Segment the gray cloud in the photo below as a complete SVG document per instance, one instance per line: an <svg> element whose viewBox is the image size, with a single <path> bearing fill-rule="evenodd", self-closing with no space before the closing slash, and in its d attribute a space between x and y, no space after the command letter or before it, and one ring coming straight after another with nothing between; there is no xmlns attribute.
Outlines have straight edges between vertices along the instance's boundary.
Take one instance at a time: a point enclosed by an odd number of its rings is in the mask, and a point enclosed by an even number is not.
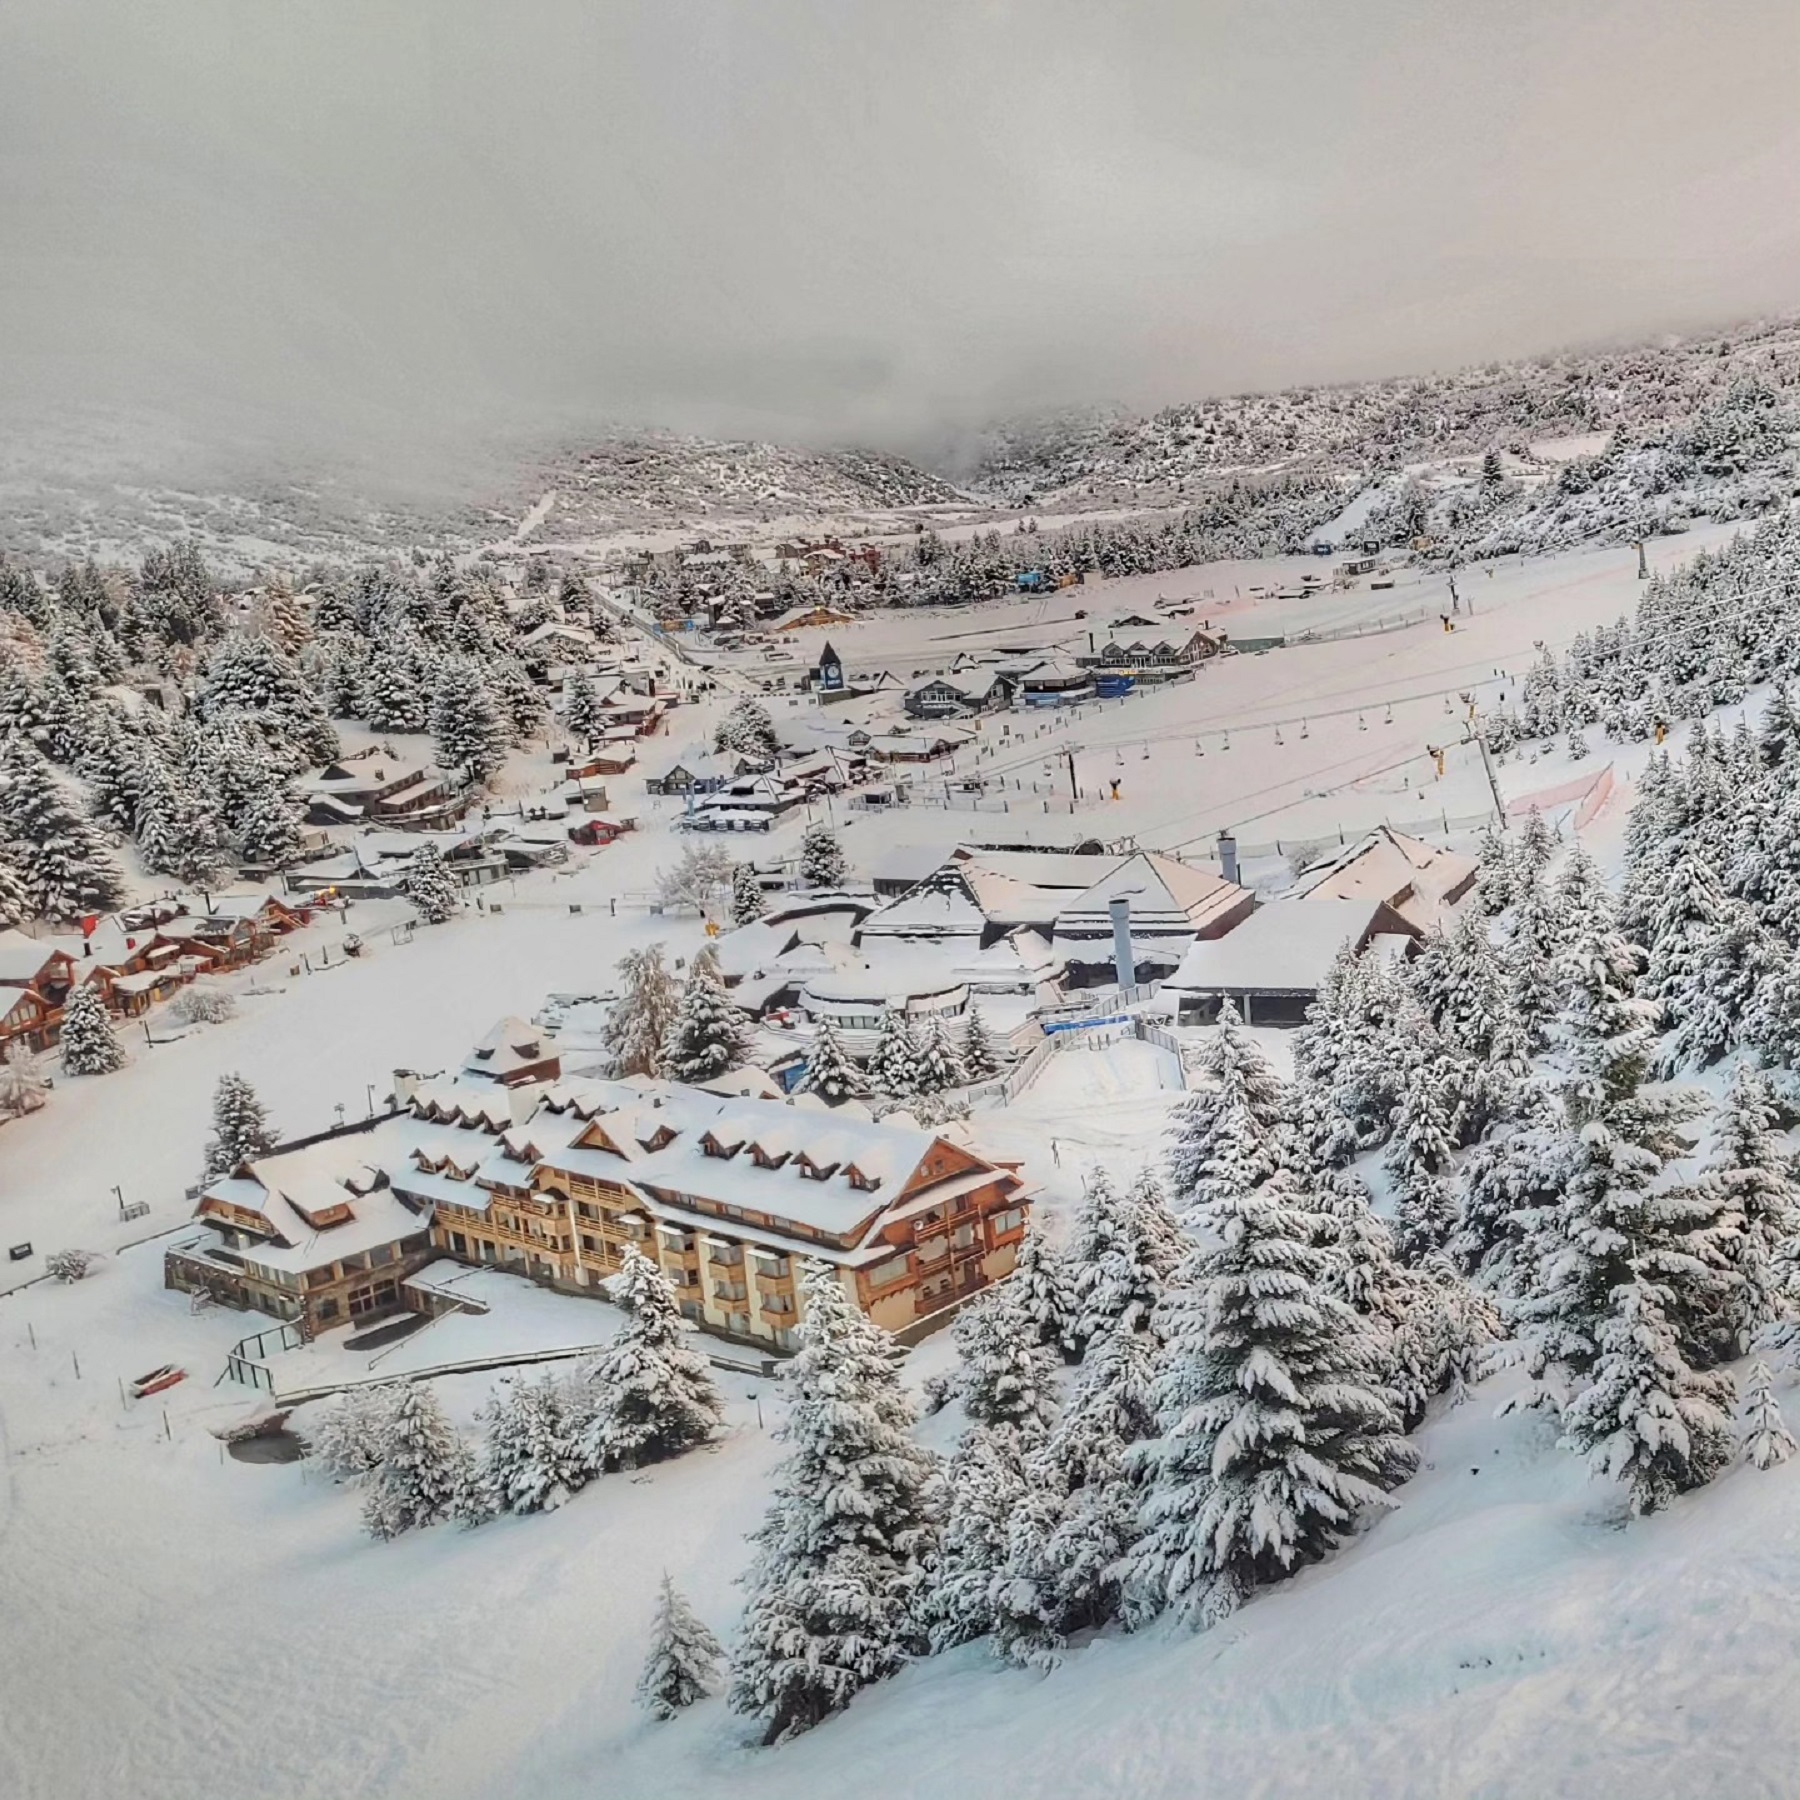
<svg viewBox="0 0 1800 1800"><path fill-rule="evenodd" d="M18 432L92 410L143 422L151 441L428 453L499 431L578 431L608 420L908 445L1009 409L1114 398L1141 405L1250 386L1410 370L1739 317L1799 301L1800 13L1788 0L1582 0L1017 0L9 0L0 10L0 416Z"/></svg>

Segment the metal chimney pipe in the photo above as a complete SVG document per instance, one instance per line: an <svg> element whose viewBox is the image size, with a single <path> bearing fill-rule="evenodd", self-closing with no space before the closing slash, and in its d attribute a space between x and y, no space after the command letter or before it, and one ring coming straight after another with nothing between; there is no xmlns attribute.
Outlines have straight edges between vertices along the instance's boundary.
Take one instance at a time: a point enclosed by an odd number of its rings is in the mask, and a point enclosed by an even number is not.
<svg viewBox="0 0 1800 1800"><path fill-rule="evenodd" d="M1130 920L1130 898L1122 894L1108 902L1112 924L1116 978L1121 990L1135 985L1135 960L1132 946Z"/></svg>
<svg viewBox="0 0 1800 1800"><path fill-rule="evenodd" d="M1218 846L1221 873L1224 880L1235 884L1238 879L1238 858L1235 838L1230 832L1224 832L1219 835Z"/></svg>

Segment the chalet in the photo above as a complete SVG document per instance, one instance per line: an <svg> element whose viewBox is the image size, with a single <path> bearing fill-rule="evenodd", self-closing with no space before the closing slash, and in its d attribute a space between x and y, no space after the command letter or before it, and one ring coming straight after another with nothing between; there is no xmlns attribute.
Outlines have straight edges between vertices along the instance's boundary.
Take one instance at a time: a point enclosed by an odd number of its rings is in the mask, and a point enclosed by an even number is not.
<svg viewBox="0 0 1800 1800"><path fill-rule="evenodd" d="M1015 686L1014 678L994 667L987 667L966 675L936 676L909 691L903 698L903 707L909 716L921 719L965 717L1003 708L1010 704Z"/></svg>
<svg viewBox="0 0 1800 1800"><path fill-rule="evenodd" d="M34 1051L45 1050L59 1040L63 1007L78 978L75 963L66 950L50 942L36 940L15 929L0 930L0 1051L17 1042Z"/></svg>
<svg viewBox="0 0 1800 1800"><path fill-rule="evenodd" d="M285 899L267 891L180 896L181 909L159 927L163 939L178 946L182 954L204 957L211 967L239 967L267 955L279 938L306 924L311 911L291 897Z"/></svg>
<svg viewBox="0 0 1800 1800"><path fill-rule="evenodd" d="M333 1135L249 1162L204 1184L193 1217L208 1231L165 1252L165 1285L292 1322L306 1338L345 1323L366 1323L403 1309L402 1281L432 1258L429 1211L402 1201L383 1172L365 1160L373 1144L357 1134Z"/></svg>
<svg viewBox="0 0 1800 1800"><path fill-rule="evenodd" d="M1079 704L1096 697L1092 671L1067 658L1051 658L1040 662L1020 674L1017 681L1017 698L1028 709Z"/></svg>
<svg viewBox="0 0 1800 1800"><path fill-rule="evenodd" d="M692 791L708 791L709 787L721 786L728 776L708 767L709 759L690 752L662 766L645 778L646 791L654 795L682 795Z"/></svg>
<svg viewBox="0 0 1800 1800"><path fill-rule="evenodd" d="M1263 905L1227 936L1196 941L1162 989L1181 1023L1204 1024L1215 1020L1222 1004L1229 999L1247 1023L1268 1026L1299 1026L1339 954L1347 947L1359 953L1374 947L1383 955L1400 958L1409 954L1422 933L1380 899L1287 897Z"/></svg>
<svg viewBox="0 0 1800 1800"><path fill-rule="evenodd" d="M890 732L870 735L866 752L873 761L890 764L926 764L949 757L975 741L974 734L964 729L939 725L921 730L898 728Z"/></svg>
<svg viewBox="0 0 1800 1800"><path fill-rule="evenodd" d="M591 629L565 620L553 619L541 624L525 634L519 641L521 650L532 658L572 664L588 664L598 656L601 645L600 637Z"/></svg>
<svg viewBox="0 0 1800 1800"><path fill-rule="evenodd" d="M1189 671L1202 662L1223 652L1226 646L1225 636L1198 629L1184 636L1139 635L1116 631L1111 636L1076 661L1083 666L1113 672L1126 672L1140 679L1169 678Z"/></svg>
<svg viewBox="0 0 1800 1800"><path fill-rule="evenodd" d="M591 813L567 827L567 836L571 842L588 847L601 847L611 844L620 836L634 828L634 821L615 817L602 813Z"/></svg>
<svg viewBox="0 0 1800 1800"><path fill-rule="evenodd" d="M1154 852L1137 852L1120 861L1110 872L1064 905L1055 919L1053 950L1067 962L1072 982L1109 982L1116 969L1113 901L1125 900L1134 977L1139 983L1172 973L1196 941L1221 937L1252 915L1254 894L1206 869L1189 866Z"/></svg>
<svg viewBox="0 0 1800 1800"><path fill-rule="evenodd" d="M561 1071L560 1052L555 1040L542 1030L510 1015L497 1022L471 1049L461 1068L464 1079L479 1082L491 1081L503 1087L557 1080Z"/></svg>
<svg viewBox="0 0 1800 1800"><path fill-rule="evenodd" d="M366 821L433 823L461 814L468 802L451 776L430 766L395 757L376 747L342 757L299 784L308 801L307 822L326 825Z"/></svg>
<svg viewBox="0 0 1800 1800"><path fill-rule="evenodd" d="M798 804L801 796L778 776L768 773L739 776L705 795L688 794L689 808L684 823L691 829L718 831L768 831L779 816Z"/></svg>
<svg viewBox="0 0 1800 1800"><path fill-rule="evenodd" d="M1475 885L1478 869L1475 859L1382 826L1362 838L1305 869L1291 891L1294 896L1322 899L1375 899L1384 902L1420 933L1448 925Z"/></svg>
<svg viewBox="0 0 1800 1800"><path fill-rule="evenodd" d="M165 934L165 926L177 918L176 907L168 903L102 919L85 936L60 940L76 965L79 978L96 982L111 1009L132 1017L140 1015L214 964L212 953L200 954L182 942L178 934Z"/></svg>

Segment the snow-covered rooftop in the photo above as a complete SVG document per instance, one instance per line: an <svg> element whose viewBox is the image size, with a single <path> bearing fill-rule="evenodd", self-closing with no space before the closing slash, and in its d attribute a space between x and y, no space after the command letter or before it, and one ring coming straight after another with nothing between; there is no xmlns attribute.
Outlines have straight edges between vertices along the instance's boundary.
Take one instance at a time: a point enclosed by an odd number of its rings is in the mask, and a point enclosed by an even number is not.
<svg viewBox="0 0 1800 1800"><path fill-rule="evenodd" d="M1165 988L1211 994L1316 992L1344 944L1360 943L1384 909L1380 899L1281 898L1259 909L1224 937L1194 942Z"/></svg>

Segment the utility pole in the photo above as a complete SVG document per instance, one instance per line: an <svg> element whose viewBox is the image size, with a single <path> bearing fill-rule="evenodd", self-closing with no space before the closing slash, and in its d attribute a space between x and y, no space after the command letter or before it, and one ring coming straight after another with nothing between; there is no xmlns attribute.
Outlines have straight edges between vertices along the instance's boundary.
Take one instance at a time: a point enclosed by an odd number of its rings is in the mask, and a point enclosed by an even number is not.
<svg viewBox="0 0 1800 1800"><path fill-rule="evenodd" d="M1072 806L1078 802L1079 796L1077 784L1075 764L1075 746L1070 746L1065 751L1067 762Z"/></svg>

